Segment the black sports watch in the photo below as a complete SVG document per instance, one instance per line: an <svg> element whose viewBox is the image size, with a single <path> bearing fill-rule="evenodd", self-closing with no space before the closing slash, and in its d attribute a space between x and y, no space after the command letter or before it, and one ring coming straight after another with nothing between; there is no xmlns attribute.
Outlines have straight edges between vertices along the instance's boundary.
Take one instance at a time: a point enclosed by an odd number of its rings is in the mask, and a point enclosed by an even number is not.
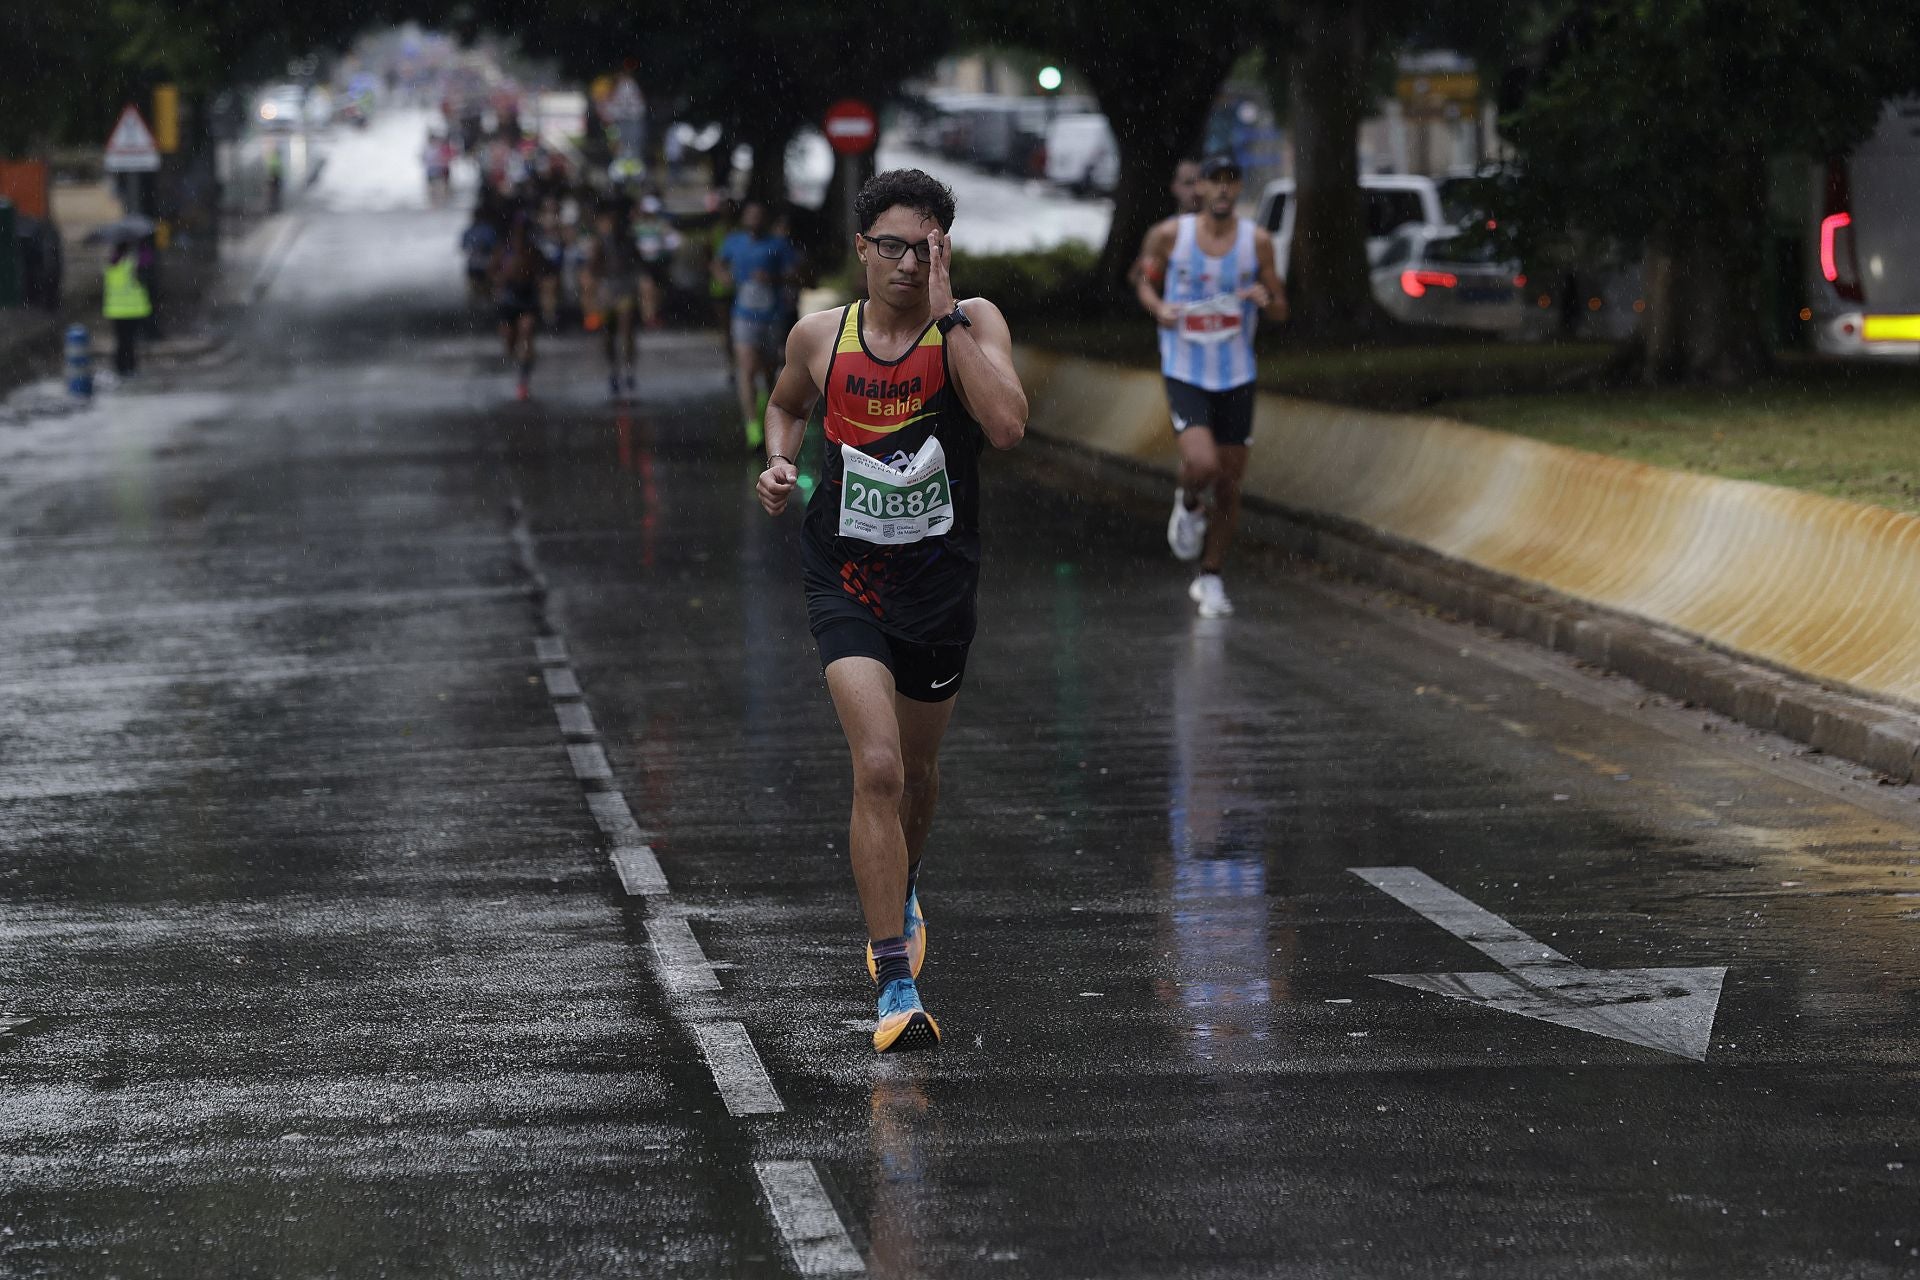
<svg viewBox="0 0 1920 1280"><path fill-rule="evenodd" d="M971 322L964 309L957 303L951 312L938 320L936 326L941 335L945 338L956 325L971 328Z"/></svg>

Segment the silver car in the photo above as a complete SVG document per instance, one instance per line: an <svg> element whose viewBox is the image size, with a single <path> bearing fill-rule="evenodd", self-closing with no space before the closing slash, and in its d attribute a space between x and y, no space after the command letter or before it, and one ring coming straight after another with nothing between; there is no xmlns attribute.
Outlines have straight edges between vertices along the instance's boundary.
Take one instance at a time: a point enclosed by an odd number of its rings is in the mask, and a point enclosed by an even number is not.
<svg viewBox="0 0 1920 1280"><path fill-rule="evenodd" d="M1496 245L1462 235L1455 228L1409 224L1395 231L1369 272L1374 299L1391 315L1404 323L1530 336L1544 329L1551 316L1539 308L1518 262L1500 256Z"/></svg>

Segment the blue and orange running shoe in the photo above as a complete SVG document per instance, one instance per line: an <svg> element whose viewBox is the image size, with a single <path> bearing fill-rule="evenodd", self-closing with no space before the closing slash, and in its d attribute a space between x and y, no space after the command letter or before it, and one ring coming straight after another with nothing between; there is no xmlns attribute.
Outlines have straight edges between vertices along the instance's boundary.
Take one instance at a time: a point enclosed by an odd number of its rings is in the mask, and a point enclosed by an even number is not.
<svg viewBox="0 0 1920 1280"><path fill-rule="evenodd" d="M925 921L919 905L916 891L907 901L902 932L908 947L908 955L912 976L917 979L924 964L927 948L927 938ZM866 949L866 964L871 980L878 982L877 965L870 942Z"/></svg>
<svg viewBox="0 0 1920 1280"><path fill-rule="evenodd" d="M936 1048L941 1040L938 1024L922 1007L915 983L910 979L896 979L881 990L878 1002L878 1016L873 1038L874 1049L879 1053L904 1052Z"/></svg>

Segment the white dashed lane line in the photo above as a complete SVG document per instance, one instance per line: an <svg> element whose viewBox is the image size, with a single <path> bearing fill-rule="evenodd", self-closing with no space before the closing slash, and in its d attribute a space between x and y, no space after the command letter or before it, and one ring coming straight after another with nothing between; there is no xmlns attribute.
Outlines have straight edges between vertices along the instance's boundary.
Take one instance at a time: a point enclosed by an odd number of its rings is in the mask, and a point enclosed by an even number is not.
<svg viewBox="0 0 1920 1280"><path fill-rule="evenodd" d="M639 846L650 843L647 835L633 818L622 791L611 790L587 793L586 800L591 813L602 832L618 846Z"/></svg>
<svg viewBox="0 0 1920 1280"><path fill-rule="evenodd" d="M650 917L645 922L645 928L655 953L662 982L670 993L678 995L720 990L720 984L710 962L704 954L686 919L679 917Z"/></svg>
<svg viewBox="0 0 1920 1280"><path fill-rule="evenodd" d="M585 703L569 702L553 703L554 710L563 735L582 739L595 737L597 731L590 713Z"/></svg>
<svg viewBox="0 0 1920 1280"><path fill-rule="evenodd" d="M654 852L648 845L615 847L612 851L610 857L626 894L630 896L666 896L670 891Z"/></svg>
<svg viewBox="0 0 1920 1280"><path fill-rule="evenodd" d="M774 1218L802 1275L861 1274L867 1269L851 1241L812 1161L759 1161L754 1167Z"/></svg>
<svg viewBox="0 0 1920 1280"><path fill-rule="evenodd" d="M785 1108L744 1026L736 1021L694 1022L690 1027L702 1049L729 1113L735 1116L784 1113Z"/></svg>
<svg viewBox="0 0 1920 1280"><path fill-rule="evenodd" d="M575 776L583 783L611 784L612 780L610 765L602 748L596 743L569 744L566 748Z"/></svg>
<svg viewBox="0 0 1920 1280"><path fill-rule="evenodd" d="M729 1115L739 1117L783 1114L785 1107L743 1023L706 1017L723 985L684 916L673 912L669 885L651 843L654 834L641 829L622 791L612 789L613 775L563 636L547 634L534 639L534 650L575 777L595 823L611 844L609 857L626 895L647 901L643 925L654 955L657 978L676 1006L677 1017L698 1044ZM769 1209L800 1275L863 1275L866 1269L814 1164L807 1161L760 1161L753 1165ZM513 537L522 570L535 585L544 630L553 631L549 593L539 568L536 547L516 498Z"/></svg>

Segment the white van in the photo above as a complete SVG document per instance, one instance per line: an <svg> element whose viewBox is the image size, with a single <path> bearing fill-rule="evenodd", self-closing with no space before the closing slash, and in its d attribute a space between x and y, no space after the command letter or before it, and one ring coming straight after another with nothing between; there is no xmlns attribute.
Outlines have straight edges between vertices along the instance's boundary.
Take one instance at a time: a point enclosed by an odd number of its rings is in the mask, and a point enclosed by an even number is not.
<svg viewBox="0 0 1920 1280"><path fill-rule="evenodd" d="M1886 103L1878 130L1848 157L1816 169L1810 216L1809 304L1815 349L1834 356L1915 358L1920 355L1920 97Z"/></svg>
<svg viewBox="0 0 1920 1280"><path fill-rule="evenodd" d="M1369 265L1376 263L1395 230L1410 223L1435 228L1446 227L1436 181L1424 175L1374 174L1360 176ZM1287 273L1295 218L1294 179L1280 179L1269 183L1263 191L1256 218L1258 224L1274 235L1277 271L1284 277Z"/></svg>
<svg viewBox="0 0 1920 1280"><path fill-rule="evenodd" d="M1046 133L1046 176L1049 181L1083 195L1091 194L1108 195L1118 186L1119 160L1117 142L1105 116L1096 112L1061 116L1052 121Z"/></svg>

